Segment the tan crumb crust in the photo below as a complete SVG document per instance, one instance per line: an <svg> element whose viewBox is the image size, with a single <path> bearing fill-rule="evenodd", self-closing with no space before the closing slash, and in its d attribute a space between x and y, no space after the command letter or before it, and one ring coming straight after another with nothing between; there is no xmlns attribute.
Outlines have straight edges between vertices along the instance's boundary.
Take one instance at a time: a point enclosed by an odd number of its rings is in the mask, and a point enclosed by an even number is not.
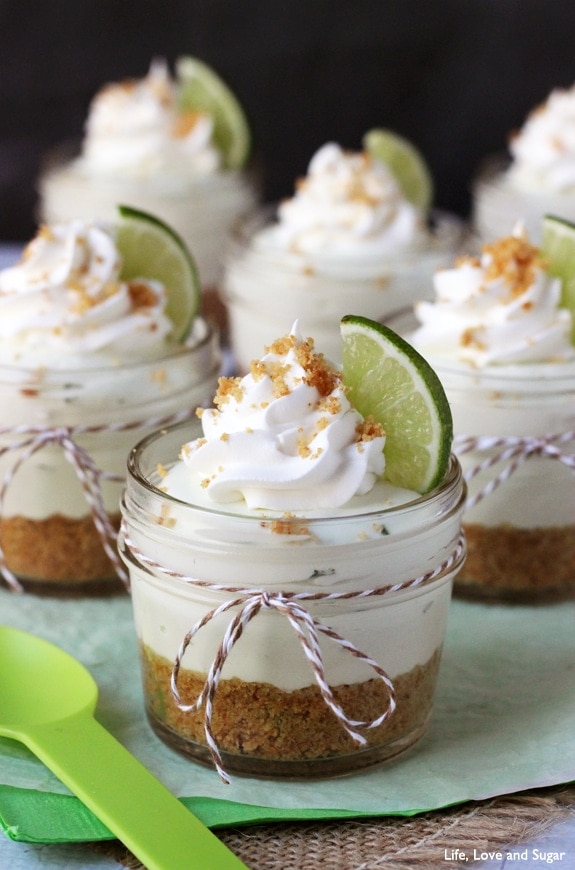
<svg viewBox="0 0 575 870"><path fill-rule="evenodd" d="M522 529L506 524L493 527L468 523L464 525L468 550L466 562L454 581L454 593L463 595L504 600L568 598L575 595L575 526Z"/></svg>
<svg viewBox="0 0 575 870"><path fill-rule="evenodd" d="M220 749L231 754L271 760L311 760L347 755L358 751L358 746L345 731L337 718L325 703L316 684L288 693L268 683L249 682L235 678L220 681L214 702L212 724L214 735ZM399 740L418 730L428 718L432 705L441 652L438 648L427 663L393 678L398 708L388 720L376 728L363 731L370 748ZM170 689L170 680L173 663L155 653L148 647L141 645L140 652L148 715L187 741L205 746L204 711L184 713L178 709ZM336 699L350 718L361 720L375 719L387 708L388 699L386 687L380 679L372 679L362 683L338 686L333 689ZM179 673L178 686L183 703L192 703L203 688L205 676L183 668Z"/></svg>
<svg viewBox="0 0 575 870"><path fill-rule="evenodd" d="M101 540L90 515L75 519L59 514L53 514L45 519L36 520L21 516L8 517L0 520L0 539L8 567L19 579L42 582L46 584L78 586L95 581L118 581L117 575L103 548ZM119 528L121 516L118 512L110 517L115 529Z"/></svg>

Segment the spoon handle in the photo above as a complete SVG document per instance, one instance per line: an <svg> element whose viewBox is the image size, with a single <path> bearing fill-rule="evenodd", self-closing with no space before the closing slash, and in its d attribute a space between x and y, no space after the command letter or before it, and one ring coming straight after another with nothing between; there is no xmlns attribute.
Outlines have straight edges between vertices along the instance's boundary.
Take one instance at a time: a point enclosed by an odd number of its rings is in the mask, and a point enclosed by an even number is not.
<svg viewBox="0 0 575 870"><path fill-rule="evenodd" d="M56 723L36 726L29 730L25 742L38 758L72 791L149 870L171 870L196 867L205 870L245 870L245 865L126 749L87 712Z"/></svg>

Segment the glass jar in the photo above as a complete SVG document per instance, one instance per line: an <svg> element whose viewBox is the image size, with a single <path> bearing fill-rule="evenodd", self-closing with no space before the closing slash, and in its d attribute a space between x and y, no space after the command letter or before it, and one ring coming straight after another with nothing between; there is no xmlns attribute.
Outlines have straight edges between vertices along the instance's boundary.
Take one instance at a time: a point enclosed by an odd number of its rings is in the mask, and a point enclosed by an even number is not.
<svg viewBox="0 0 575 870"><path fill-rule="evenodd" d="M454 584L455 595L485 600L523 603L551 601L573 597L575 587L575 363L552 363L500 365L480 369L427 356L445 388L453 416L454 450L460 461L467 484L468 496L463 521L468 551L467 559ZM386 324L408 340L418 324L411 310L386 320Z"/></svg>
<svg viewBox="0 0 575 870"><path fill-rule="evenodd" d="M423 736L430 718L454 575L465 557L459 535L465 490L458 461L453 457L444 483L431 493L395 508L308 518L237 515L221 507L212 510L184 503L163 493L160 468L170 468L184 443L200 435L200 427L186 424L154 434L134 448L129 459L119 550L129 569L147 715L160 739L194 760L248 775L283 777L334 776L366 767L400 754ZM206 683L210 701L193 708ZM187 634L202 624L192 638Z"/></svg>
<svg viewBox="0 0 575 870"><path fill-rule="evenodd" d="M118 591L126 588L117 575L124 570L116 552L115 538L119 520L119 499L125 479L126 458L133 444L163 423L193 415L197 406L211 401L220 369L220 356L217 332L199 320L200 332L194 345L180 347L168 355L146 362L70 370L33 370L0 364L0 404L3 410L0 431L0 567L7 585L41 594L83 595Z"/></svg>
<svg viewBox="0 0 575 870"><path fill-rule="evenodd" d="M428 294L433 272L442 265L447 265L464 242L464 224L454 216L439 213L434 216L425 240L393 256L346 254L301 254L262 247L257 234L273 224L276 208L268 206L239 221L232 232L225 263L222 291L228 314L231 346L239 372L247 372L253 358L259 358L271 335L282 329L288 330L298 318L304 334L314 336L316 349L335 363L341 360L340 319L350 311L377 320Z"/></svg>
<svg viewBox="0 0 575 870"><path fill-rule="evenodd" d="M117 204L124 203L158 216L180 234L192 252L197 265L204 298L203 312L217 321L219 328L225 327L219 294L223 263L222 253L232 226L239 217L254 208L259 199L260 182L258 169L219 171L206 176L175 178L153 176L137 179L89 175L78 166L74 159L79 150L78 144L66 144L48 157L39 179L39 203L40 219L50 224L81 217L117 221Z"/></svg>
<svg viewBox="0 0 575 870"><path fill-rule="evenodd" d="M573 597L575 588L575 364L508 365L481 371L441 363L434 366L450 400L456 437L454 448L460 459L468 484L469 496L463 522L468 544L468 559L456 582L454 591L464 595L496 600L533 602Z"/></svg>
<svg viewBox="0 0 575 870"><path fill-rule="evenodd" d="M520 188L514 183L508 172L511 162L509 158L490 158L479 171L472 188L473 213L472 222L475 230L480 239L488 242L510 235L518 221L523 221L529 238L533 244L540 244L542 239L542 222L545 215L550 214L575 222L575 196L573 192L550 191Z"/></svg>

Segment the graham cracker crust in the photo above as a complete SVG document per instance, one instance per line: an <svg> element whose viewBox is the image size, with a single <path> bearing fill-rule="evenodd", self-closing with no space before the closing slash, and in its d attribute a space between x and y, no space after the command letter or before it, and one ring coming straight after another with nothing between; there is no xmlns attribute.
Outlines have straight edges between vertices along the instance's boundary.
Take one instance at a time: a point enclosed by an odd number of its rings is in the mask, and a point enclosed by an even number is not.
<svg viewBox="0 0 575 870"><path fill-rule="evenodd" d="M575 595L575 526L553 527L542 527L523 529L505 524L494 527L464 523L468 549L466 562L454 582L454 594L467 597L520 602L566 599Z"/></svg>
<svg viewBox="0 0 575 870"><path fill-rule="evenodd" d="M0 539L8 567L21 582L25 590L41 594L69 593L90 594L114 593L125 589L103 548L101 540L90 514L80 518L67 517L61 514L54 514L42 520L36 520L21 516L0 519ZM109 516L115 528L118 530L121 518L120 512Z"/></svg>
<svg viewBox="0 0 575 870"><path fill-rule="evenodd" d="M334 776L369 766L395 756L415 743L425 732L431 712L441 652L438 648L428 662L394 678L397 706L391 717L378 727L362 731L367 743L364 748L356 744L324 701L316 684L288 693L268 683L248 682L235 678L220 681L213 704L212 729L226 769L240 773L268 776ZM156 733L173 748L204 763L212 764L204 730L204 710L185 714L177 706L169 687L173 663L153 652L149 647L141 646L140 653L148 718ZM361 683L332 687L336 700L351 719L367 721L377 718L387 707L388 697L385 685L377 677ZM205 675L182 668L179 673L178 687L183 703L192 703L203 688Z"/></svg>

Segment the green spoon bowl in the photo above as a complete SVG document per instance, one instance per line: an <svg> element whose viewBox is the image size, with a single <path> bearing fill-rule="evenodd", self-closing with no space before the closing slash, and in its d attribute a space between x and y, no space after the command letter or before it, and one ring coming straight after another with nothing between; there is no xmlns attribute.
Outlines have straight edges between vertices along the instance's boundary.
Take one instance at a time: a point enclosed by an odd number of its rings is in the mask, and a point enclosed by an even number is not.
<svg viewBox="0 0 575 870"><path fill-rule="evenodd" d="M32 634L6 626L0 626L0 734L23 743L72 791L149 870L171 870L196 867L202 870L237 870L246 866L94 718L99 689L90 674L77 660L55 645Z"/></svg>

